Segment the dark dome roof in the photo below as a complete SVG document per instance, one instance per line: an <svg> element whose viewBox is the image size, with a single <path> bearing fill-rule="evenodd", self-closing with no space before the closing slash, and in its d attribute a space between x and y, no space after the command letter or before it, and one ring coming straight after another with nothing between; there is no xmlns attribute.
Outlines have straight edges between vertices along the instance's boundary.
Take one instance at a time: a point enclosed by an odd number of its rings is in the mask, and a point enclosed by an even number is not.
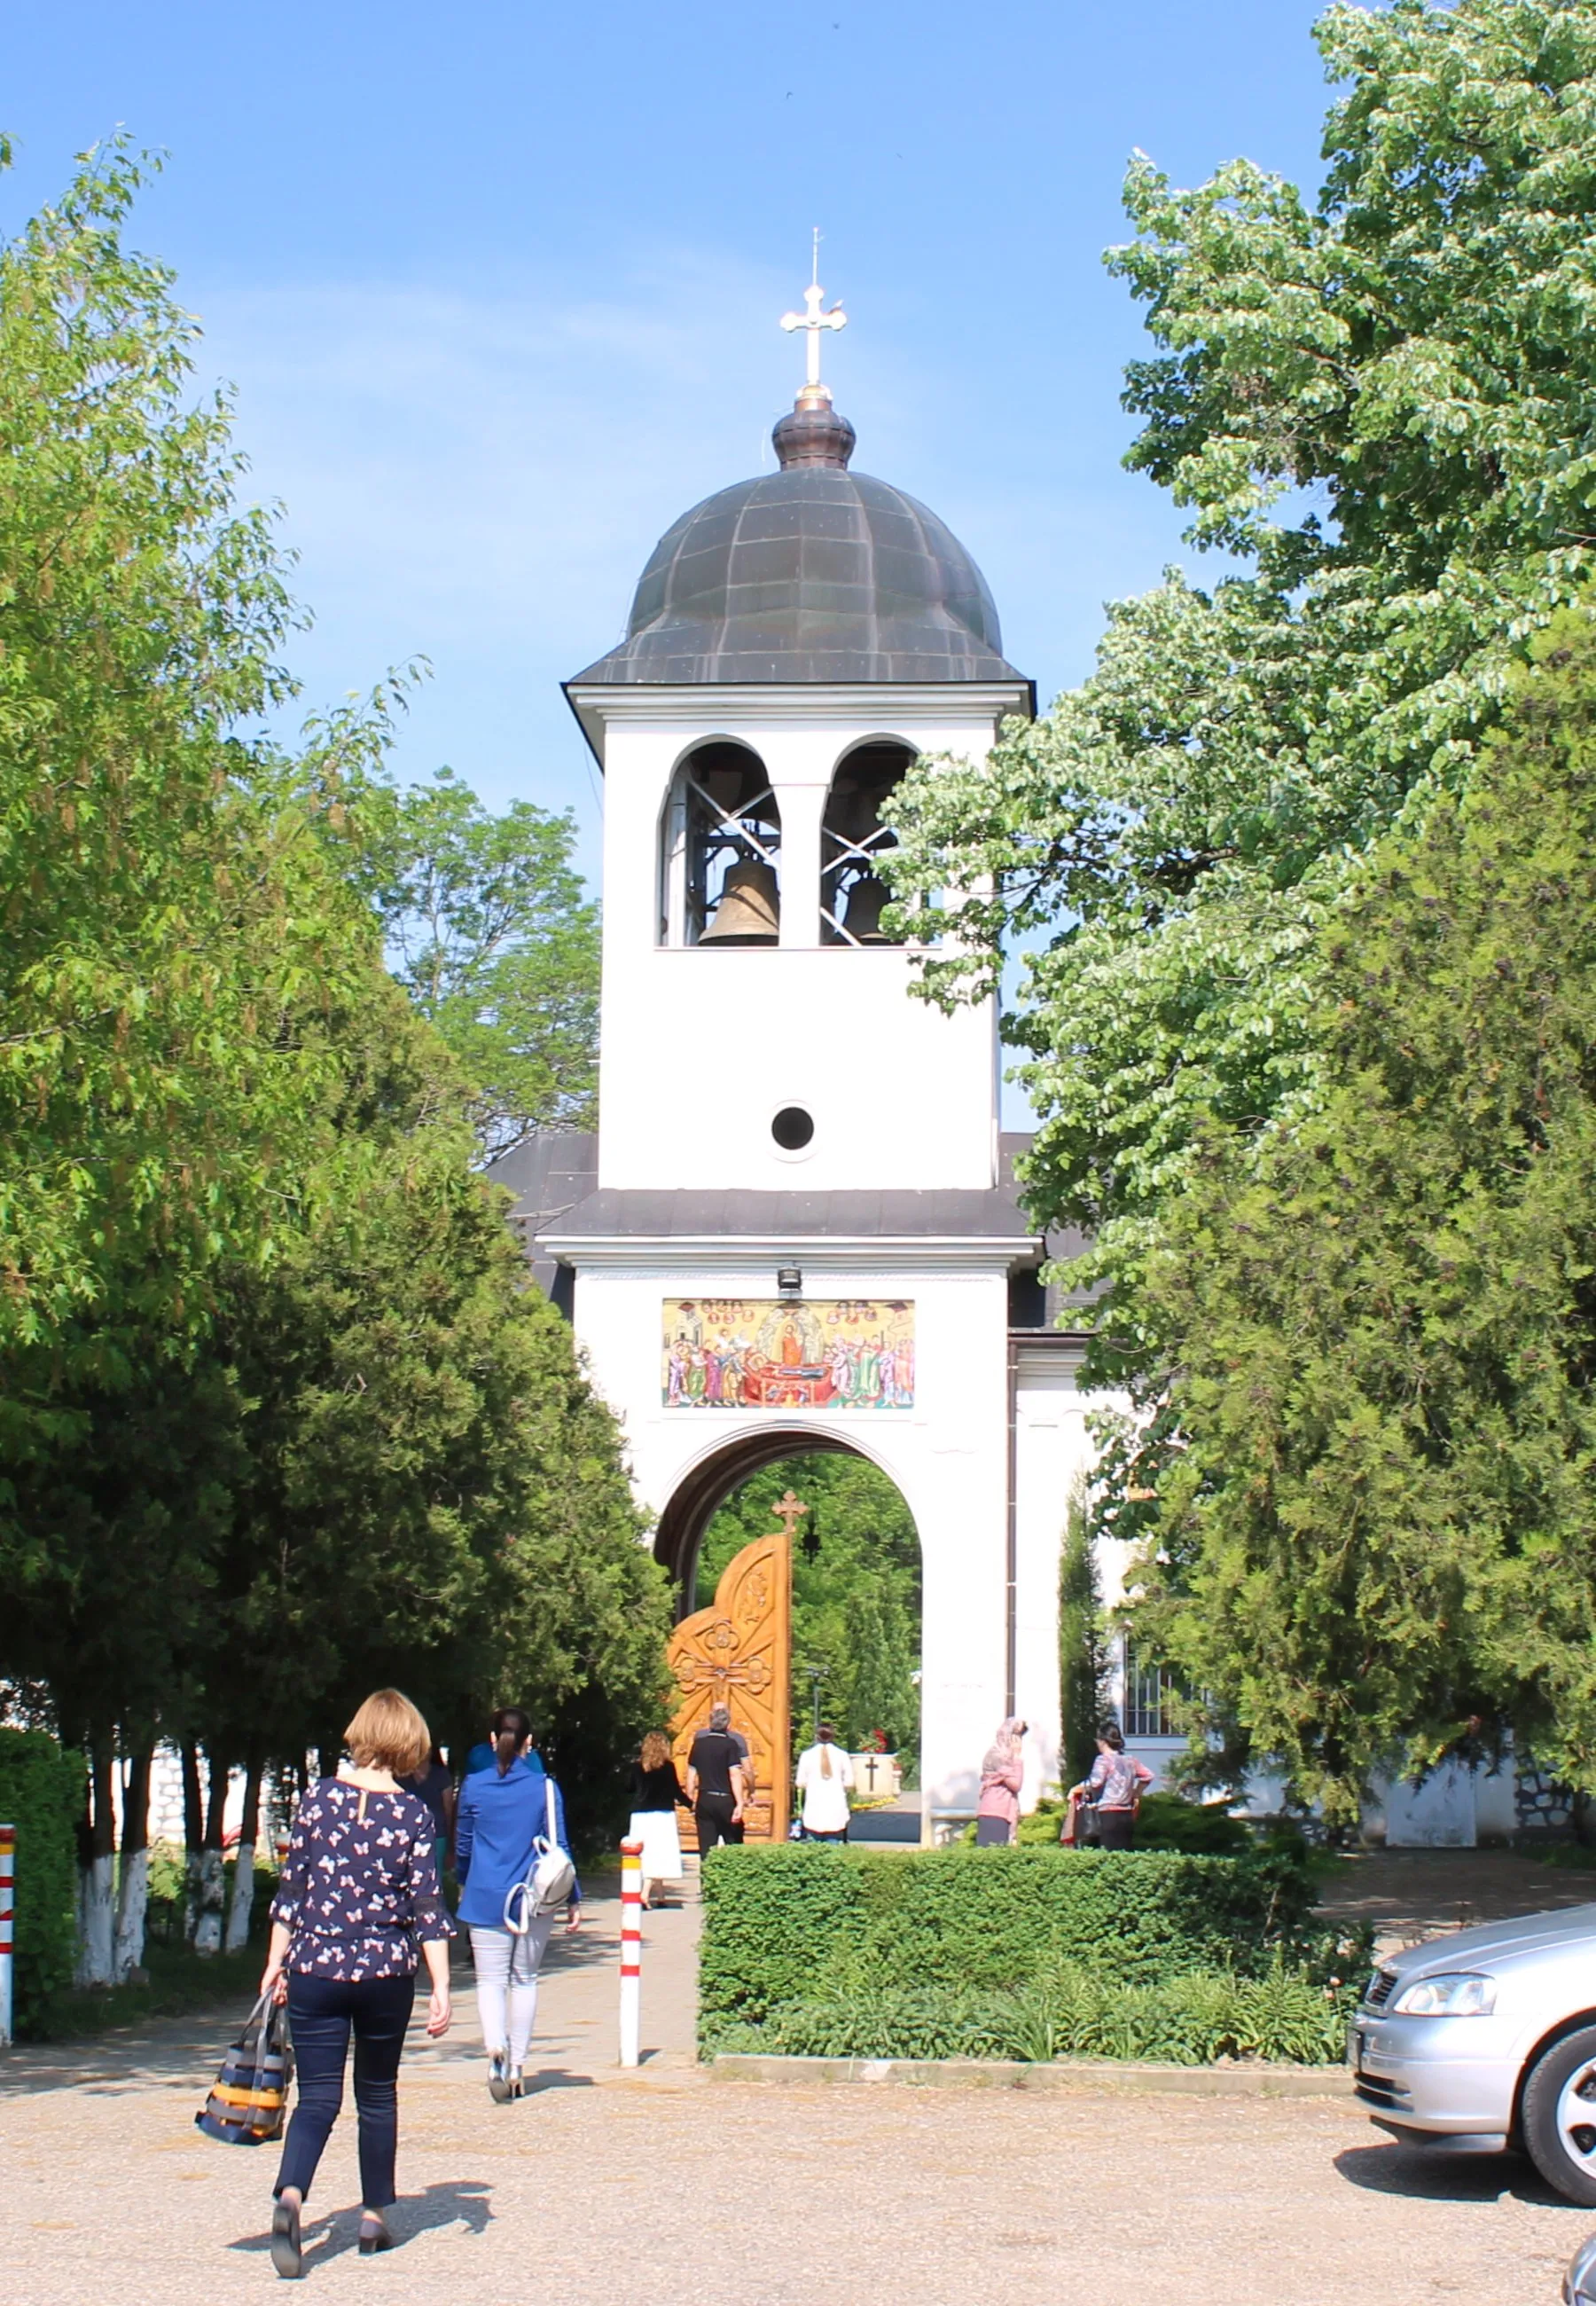
<svg viewBox="0 0 1596 2306"><path fill-rule="evenodd" d="M854 438L846 420L801 408L775 429L784 469L723 490L687 512L657 544L636 588L625 641L576 678L583 682L655 684L982 681L1020 678L1003 659L997 611L979 569L943 522L919 501L883 482L845 469Z"/></svg>

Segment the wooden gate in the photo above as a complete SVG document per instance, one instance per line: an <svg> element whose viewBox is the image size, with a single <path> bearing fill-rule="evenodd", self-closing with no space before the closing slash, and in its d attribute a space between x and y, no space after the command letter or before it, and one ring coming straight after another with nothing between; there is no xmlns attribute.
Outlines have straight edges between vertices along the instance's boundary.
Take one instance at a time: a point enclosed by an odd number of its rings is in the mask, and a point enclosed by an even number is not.
<svg viewBox="0 0 1596 2306"><path fill-rule="evenodd" d="M755 1782L754 1800L744 1819L747 1841L785 1841L789 1826L791 1771L789 1705L791 1629L791 1537L786 1529L756 1539L735 1555L718 1582L714 1603L683 1619L671 1637L667 1657L680 1695L672 1723L673 1753L684 1780L691 1741L717 1704L730 1706L732 1728L748 1740ZM683 1846L697 1847L691 1821L683 1818Z"/></svg>

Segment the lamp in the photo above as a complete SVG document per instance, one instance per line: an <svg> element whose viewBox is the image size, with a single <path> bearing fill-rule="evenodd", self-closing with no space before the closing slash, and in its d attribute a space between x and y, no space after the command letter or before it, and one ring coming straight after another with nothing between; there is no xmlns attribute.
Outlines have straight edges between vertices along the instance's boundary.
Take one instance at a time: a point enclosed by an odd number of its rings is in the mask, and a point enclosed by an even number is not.
<svg viewBox="0 0 1596 2306"><path fill-rule="evenodd" d="M783 1266L777 1270L777 1285L780 1296L783 1299L800 1299L803 1292L803 1277L801 1270L797 1266Z"/></svg>

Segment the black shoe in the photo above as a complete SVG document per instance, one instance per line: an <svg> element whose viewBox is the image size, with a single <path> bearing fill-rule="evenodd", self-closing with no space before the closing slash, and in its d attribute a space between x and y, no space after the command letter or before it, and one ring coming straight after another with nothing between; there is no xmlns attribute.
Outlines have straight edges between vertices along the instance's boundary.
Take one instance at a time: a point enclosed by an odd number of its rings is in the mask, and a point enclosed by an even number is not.
<svg viewBox="0 0 1596 2306"><path fill-rule="evenodd" d="M371 2255L393 2248L393 2237L384 2223L380 2221L369 2225L363 2219L358 2242L359 2255Z"/></svg>
<svg viewBox="0 0 1596 2306"><path fill-rule="evenodd" d="M276 2271L281 2278L300 2278L303 2271L299 2208L279 2200L274 2207L271 2233L270 2256Z"/></svg>

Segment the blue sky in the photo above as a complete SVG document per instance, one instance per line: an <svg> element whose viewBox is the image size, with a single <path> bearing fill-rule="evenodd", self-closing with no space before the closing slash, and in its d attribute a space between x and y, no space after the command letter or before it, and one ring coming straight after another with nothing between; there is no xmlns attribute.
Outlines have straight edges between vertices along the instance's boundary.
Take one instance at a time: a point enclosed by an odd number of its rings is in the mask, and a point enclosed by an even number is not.
<svg viewBox="0 0 1596 2306"><path fill-rule="evenodd" d="M981 10L937 0L581 7L485 0L448 11L397 0L163 4L161 0L11 0L3 124L21 146L0 203L8 229L64 180L73 153L121 124L169 158L138 220L137 241L178 267L182 298L204 323L201 375L231 380L258 494L281 501L315 628L294 652L311 705L333 700L419 651L433 662L397 756L407 777L446 759L484 796L576 808L587 865L596 864L598 782L556 685L619 637L635 580L656 536L692 501L769 463L768 430L800 380L801 353L776 327L806 281L811 226L824 229L822 281L851 318L826 347L827 372L860 438L856 463L926 499L969 545L996 594L1009 654L1051 696L1088 670L1105 600L1144 589L1181 551L1178 517L1156 490L1119 468L1131 428L1117 405L1122 367L1141 341L1137 309L1098 260L1123 232L1119 183L1133 146L1187 183L1238 152L1311 182L1326 95L1303 0L991 1Z"/></svg>

